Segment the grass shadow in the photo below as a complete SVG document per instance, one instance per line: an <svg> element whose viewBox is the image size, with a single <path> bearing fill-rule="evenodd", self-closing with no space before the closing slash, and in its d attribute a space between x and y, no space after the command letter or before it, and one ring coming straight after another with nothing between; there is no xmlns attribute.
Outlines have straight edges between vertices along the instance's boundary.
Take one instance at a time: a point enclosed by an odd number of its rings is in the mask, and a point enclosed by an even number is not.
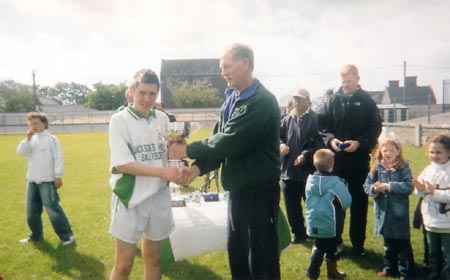
<svg viewBox="0 0 450 280"><path fill-rule="evenodd" d="M54 248L49 242L44 240L45 241L33 243L34 247L40 251L50 256L55 261L55 265L51 269L74 279L103 279L105 270L104 264L96 258L80 253L76 251L76 243L65 246L60 245Z"/></svg>
<svg viewBox="0 0 450 280"><path fill-rule="evenodd" d="M210 280L221 280L226 279L217 274L212 270L206 266L195 264L190 263L184 260L185 261L179 261L163 267L163 274L171 279L179 279L202 280L207 279Z"/></svg>

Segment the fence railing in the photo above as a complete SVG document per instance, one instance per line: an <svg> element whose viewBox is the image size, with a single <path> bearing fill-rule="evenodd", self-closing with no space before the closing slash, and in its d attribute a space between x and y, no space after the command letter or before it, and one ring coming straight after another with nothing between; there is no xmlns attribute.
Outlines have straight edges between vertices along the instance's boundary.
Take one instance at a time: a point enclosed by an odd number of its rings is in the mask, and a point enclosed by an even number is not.
<svg viewBox="0 0 450 280"><path fill-rule="evenodd" d="M59 112L47 114L49 121L51 131L55 133L71 133L92 132L107 131L110 118L116 111L90 111L88 112ZM425 145L430 139L442 133L450 134L450 125L411 124L389 123L383 123L383 133L382 137L388 136L397 138L402 143L409 144L413 144L417 146ZM170 110L170 113L175 115L177 121L193 121L201 123L203 128L210 128L218 118L219 108L208 108L206 109L178 109ZM27 130L26 113L0 113L0 134L23 134Z"/></svg>
<svg viewBox="0 0 450 280"><path fill-rule="evenodd" d="M67 112L61 111L55 112L46 112L51 130L55 133L74 133L87 132L106 131L111 117L116 111L81 111L77 112L69 111ZM169 114L173 114L178 121L193 121L202 123L208 126L208 124L218 119L219 108L208 108L204 109L178 109L170 110ZM27 121L26 119L27 113L0 113L0 134L19 134L24 133L27 129Z"/></svg>

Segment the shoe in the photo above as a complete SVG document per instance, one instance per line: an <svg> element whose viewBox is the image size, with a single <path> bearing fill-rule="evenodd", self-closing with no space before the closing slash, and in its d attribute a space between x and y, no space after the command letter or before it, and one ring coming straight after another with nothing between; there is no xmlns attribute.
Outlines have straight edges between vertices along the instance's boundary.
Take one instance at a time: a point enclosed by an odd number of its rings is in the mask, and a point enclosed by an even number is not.
<svg viewBox="0 0 450 280"><path fill-rule="evenodd" d="M391 275L384 270L377 272L377 276L382 277L390 277Z"/></svg>
<svg viewBox="0 0 450 280"><path fill-rule="evenodd" d="M382 277L398 277L399 275L399 273L395 273L387 272L387 271L383 269L382 271L377 272L377 276Z"/></svg>
<svg viewBox="0 0 450 280"><path fill-rule="evenodd" d="M298 244L303 243L305 242L307 238L305 236L299 235L294 234L291 240L291 244Z"/></svg>
<svg viewBox="0 0 450 280"><path fill-rule="evenodd" d="M19 240L20 243L24 244L32 242L38 242L43 240L41 239L42 240L37 240L30 238L32 237L27 237L27 238Z"/></svg>
<svg viewBox="0 0 450 280"><path fill-rule="evenodd" d="M76 240L76 239L72 234L69 238L65 239L62 240L62 245L64 246L69 245L75 242Z"/></svg>
<svg viewBox="0 0 450 280"><path fill-rule="evenodd" d="M352 251L355 256L360 257L366 257L365 251L363 247L353 247L353 250Z"/></svg>

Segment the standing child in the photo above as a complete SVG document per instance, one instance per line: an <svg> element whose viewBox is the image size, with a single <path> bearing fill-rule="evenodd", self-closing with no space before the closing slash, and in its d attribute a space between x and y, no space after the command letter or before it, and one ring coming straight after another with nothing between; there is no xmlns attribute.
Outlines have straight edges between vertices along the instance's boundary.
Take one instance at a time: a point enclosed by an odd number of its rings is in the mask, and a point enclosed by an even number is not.
<svg viewBox="0 0 450 280"><path fill-rule="evenodd" d="M396 276L400 273L401 279L413 279L414 275L414 258L410 238L409 199L409 195L413 192L412 175L409 165L403 158L400 143L394 139L390 138L386 138L380 144L373 160L372 169L368 176L364 185L366 193L374 198L375 204L374 210L375 214L375 234L384 236L384 269L376 274L381 277Z"/></svg>
<svg viewBox="0 0 450 280"><path fill-rule="evenodd" d="M340 280L345 278L346 274L337 270L336 245L337 247L336 230L337 223L336 218L337 212L349 207L352 199L344 184L340 178L331 174L334 164L334 153L327 149L320 149L314 155L314 165L318 171L308 177L306 188L306 206L307 228L307 234L315 239L311 257L311 261L307 271L307 275L310 280L318 279L324 254L325 255L329 280Z"/></svg>
<svg viewBox="0 0 450 280"><path fill-rule="evenodd" d="M427 236L429 248L429 270L428 280L441 279L450 279L450 215L449 211L450 195L450 160L450 136L442 134L434 138L429 144L428 148L429 156L432 162L422 171L417 180L413 181L414 186L423 199L421 208L424 226L427 232Z"/></svg>
<svg viewBox="0 0 450 280"><path fill-rule="evenodd" d="M110 169L112 173L110 183L114 191L111 206L111 222L109 232L115 239L115 255L114 266L110 275L110 279L128 279L131 272L136 252L136 243L142 238L142 257L144 264L144 279L161 279L161 260L162 241L168 237L174 225L171 208L171 196L168 186L168 181L181 183L179 170L174 167L164 167L167 160L167 145L161 134L160 128L169 123L168 117L162 112L154 109L160 86L158 77L152 70L144 69L136 73L130 87L130 94L133 99L133 104L114 114L111 119L109 127L109 141L111 153Z"/></svg>
<svg viewBox="0 0 450 280"><path fill-rule="evenodd" d="M27 223L32 233L26 238L19 241L22 243L44 240L43 227L41 216L44 207L55 231L64 246L76 242L71 227L63 209L60 203L60 199L57 190L63 185L62 181L63 171L63 159L62 150L58 139L48 131L48 121L45 114L38 112L30 112L27 116L27 120L29 129L24 140L20 141L17 147L17 153L28 158L27 180L28 182L26 200L26 205Z"/></svg>

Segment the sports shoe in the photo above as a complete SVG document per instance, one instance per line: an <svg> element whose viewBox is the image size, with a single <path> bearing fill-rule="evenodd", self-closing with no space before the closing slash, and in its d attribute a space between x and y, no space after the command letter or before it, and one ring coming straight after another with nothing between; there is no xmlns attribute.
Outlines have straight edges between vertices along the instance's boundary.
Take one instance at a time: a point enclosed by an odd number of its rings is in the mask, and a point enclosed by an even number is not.
<svg viewBox="0 0 450 280"><path fill-rule="evenodd" d="M32 242L36 242L41 241L43 240L37 240L30 238L32 237L29 237L19 240L20 243L24 244Z"/></svg>
<svg viewBox="0 0 450 280"><path fill-rule="evenodd" d="M75 242L76 240L76 239L72 234L69 238L65 239L62 240L62 245L64 246L69 245Z"/></svg>
<svg viewBox="0 0 450 280"><path fill-rule="evenodd" d="M361 257L366 257L365 251L363 247L353 247L352 252L354 256Z"/></svg>
<svg viewBox="0 0 450 280"><path fill-rule="evenodd" d="M397 272L389 272L384 269L382 270L378 272L377 271L377 276L380 277L394 277L394 278L399 276L399 273Z"/></svg>
<svg viewBox="0 0 450 280"><path fill-rule="evenodd" d="M294 234L291 240L291 244L297 244L304 243L306 241L307 237L303 235L300 235Z"/></svg>

